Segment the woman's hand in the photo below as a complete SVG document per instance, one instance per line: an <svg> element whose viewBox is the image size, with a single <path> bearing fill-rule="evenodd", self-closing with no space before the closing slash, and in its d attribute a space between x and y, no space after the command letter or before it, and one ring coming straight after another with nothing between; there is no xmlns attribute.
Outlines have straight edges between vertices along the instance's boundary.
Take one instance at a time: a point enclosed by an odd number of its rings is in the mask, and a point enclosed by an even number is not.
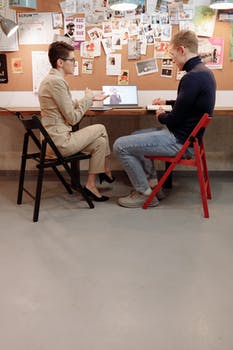
<svg viewBox="0 0 233 350"><path fill-rule="evenodd" d="M85 97L89 99L92 99L93 100L94 95L93 91L87 88L85 90Z"/></svg>
<svg viewBox="0 0 233 350"><path fill-rule="evenodd" d="M93 96L93 101L102 101L106 99L106 98L110 96L104 93L105 92L101 92Z"/></svg>
<svg viewBox="0 0 233 350"><path fill-rule="evenodd" d="M108 97L110 95L108 95L103 92L97 93L99 94L94 95L93 91L87 88L85 90L85 97L93 100L94 101L102 101Z"/></svg>

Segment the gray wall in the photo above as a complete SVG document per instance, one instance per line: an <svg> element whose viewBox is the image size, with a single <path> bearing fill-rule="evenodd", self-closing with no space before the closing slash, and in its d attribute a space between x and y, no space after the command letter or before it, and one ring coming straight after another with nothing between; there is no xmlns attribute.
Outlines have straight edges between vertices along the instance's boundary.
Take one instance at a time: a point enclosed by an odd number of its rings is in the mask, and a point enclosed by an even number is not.
<svg viewBox="0 0 233 350"><path fill-rule="evenodd" d="M207 157L209 170L217 170L226 171L233 170L233 145L232 141L233 125L233 116L215 116L213 120L206 131L205 140L205 146L207 153ZM20 166L20 158L24 131L23 127L17 119L17 117L12 115L6 116L0 115L0 171L18 170ZM117 137L128 134L135 130L145 128L149 128L155 125L153 115L147 115L149 116L136 117L132 116L128 117L109 117L105 116L95 117L86 117L81 123L80 127L96 123L103 123L108 130L111 146ZM112 160L112 168L115 170L120 170L121 166L120 165L113 155ZM83 163L81 169L87 169L87 164ZM34 167L32 162L32 164L30 168Z"/></svg>

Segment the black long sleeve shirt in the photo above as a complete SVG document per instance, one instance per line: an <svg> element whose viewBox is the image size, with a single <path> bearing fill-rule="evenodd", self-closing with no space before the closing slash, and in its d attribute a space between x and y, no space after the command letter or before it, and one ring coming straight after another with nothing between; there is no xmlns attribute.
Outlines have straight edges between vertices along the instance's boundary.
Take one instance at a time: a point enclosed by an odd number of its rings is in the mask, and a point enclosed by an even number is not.
<svg viewBox="0 0 233 350"><path fill-rule="evenodd" d="M175 101L167 99L166 104L170 104L174 107L171 112L163 113L159 115L158 119L161 124L165 124L168 128L182 144L183 144L205 112L212 116L215 103L216 87L216 82L213 74L202 62L199 56L196 57L192 58L186 62L183 68L187 73L182 78L178 87L177 99ZM198 136L199 141L202 138L203 132L200 132Z"/></svg>

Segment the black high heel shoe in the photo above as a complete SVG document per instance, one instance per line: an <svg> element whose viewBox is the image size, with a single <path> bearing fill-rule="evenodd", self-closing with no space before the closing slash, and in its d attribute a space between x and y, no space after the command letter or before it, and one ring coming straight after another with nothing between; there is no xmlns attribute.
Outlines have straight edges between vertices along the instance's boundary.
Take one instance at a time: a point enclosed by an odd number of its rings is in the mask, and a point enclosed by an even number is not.
<svg viewBox="0 0 233 350"><path fill-rule="evenodd" d="M106 173L100 173L99 176L99 180L101 185L103 181L105 181L109 183L113 183L115 181L115 177L113 175L111 179Z"/></svg>
<svg viewBox="0 0 233 350"><path fill-rule="evenodd" d="M99 197L95 195L95 194L85 187L83 189L85 193L90 199L95 201L98 202L103 202L109 200L109 197L101 195L103 196Z"/></svg>

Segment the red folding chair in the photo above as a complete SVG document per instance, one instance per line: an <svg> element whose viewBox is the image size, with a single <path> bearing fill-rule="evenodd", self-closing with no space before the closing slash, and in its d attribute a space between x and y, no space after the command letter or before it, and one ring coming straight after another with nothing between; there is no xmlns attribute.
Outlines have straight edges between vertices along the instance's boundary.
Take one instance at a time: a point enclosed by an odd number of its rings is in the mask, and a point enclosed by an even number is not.
<svg viewBox="0 0 233 350"><path fill-rule="evenodd" d="M211 199L211 194L206 157L203 140L203 137L200 145L198 142L197 135L200 130L207 127L212 118L206 113L205 113L200 120L194 129L185 142L180 150L175 157L145 155L145 157L154 160L161 160L169 164L163 175L160 179L158 183L148 198L143 205L143 208L146 209L149 205L154 197L158 192L171 174L176 165L179 164L196 167L197 169L199 183L203 207L204 215L205 218L209 218L209 213L207 199ZM191 145L193 145L194 151L194 158L188 159L184 159L183 157L187 149Z"/></svg>

